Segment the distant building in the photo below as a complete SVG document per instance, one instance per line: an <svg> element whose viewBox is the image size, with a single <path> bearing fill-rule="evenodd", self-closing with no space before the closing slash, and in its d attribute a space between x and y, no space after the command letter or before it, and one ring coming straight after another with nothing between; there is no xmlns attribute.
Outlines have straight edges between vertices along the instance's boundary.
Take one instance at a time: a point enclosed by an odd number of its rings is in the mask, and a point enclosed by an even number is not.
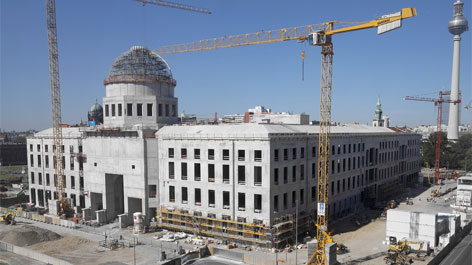
<svg viewBox="0 0 472 265"><path fill-rule="evenodd" d="M93 104L89 112L88 113L88 122L89 126L92 126L99 125L103 124L103 109L101 105L96 102L97 103Z"/></svg>
<svg viewBox="0 0 472 265"><path fill-rule="evenodd" d="M0 143L0 166L21 165L26 165L27 163L27 154L26 143L2 143L4 142Z"/></svg>
<svg viewBox="0 0 472 265"><path fill-rule="evenodd" d="M259 123L282 124L305 125L310 124L309 115L304 113L300 114L295 114L284 112L274 112L270 109L262 106L257 106L253 109L249 109L245 114L226 115L222 118L223 123Z"/></svg>
<svg viewBox="0 0 472 265"><path fill-rule="evenodd" d="M374 118L372 125L374 127L389 127L389 117L385 115L382 115L383 113L381 106L380 97L379 97L377 102L376 107Z"/></svg>

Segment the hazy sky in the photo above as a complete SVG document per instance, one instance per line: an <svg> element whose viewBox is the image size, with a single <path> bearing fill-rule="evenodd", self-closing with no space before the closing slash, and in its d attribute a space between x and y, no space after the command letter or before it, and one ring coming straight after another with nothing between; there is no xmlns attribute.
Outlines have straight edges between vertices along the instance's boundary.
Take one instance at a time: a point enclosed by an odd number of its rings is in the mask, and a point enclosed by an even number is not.
<svg viewBox="0 0 472 265"><path fill-rule="evenodd" d="M416 7L418 16L404 21L401 29L378 36L375 29L364 30L334 36L333 91L332 119L336 121L370 123L373 119L377 97L381 97L384 113L390 116L392 125L435 124L436 113L432 103L402 100L405 95L423 95L427 97L437 97L438 91L450 88L453 36L447 31L447 23L452 18L453 0L432 1L428 0L365 1L339 0L324 1L214 0L182 0L182 2L211 9L213 14L209 15L150 5L143 6L131 0L84 0L78 1L56 0L63 123L75 123L86 119L87 112L97 97L100 104L105 94L103 82L114 59L134 45L144 45L153 50L164 45L184 43L202 39L319 23L331 20L350 21L368 21L385 14L393 13L405 7ZM177 82L176 95L179 99L179 112L193 113L203 117L212 117L216 111L219 115L241 113L257 105L262 105L276 111L306 112L314 119L319 120L320 48L292 41L282 43L268 44L162 56L168 61ZM6 130L43 129L51 126L51 115L45 5L45 0L1 0L1 55L0 128ZM471 30L462 35L461 50L461 86L464 103L471 100ZM305 61L305 81L301 80L301 53L304 49L307 55ZM471 0L464 0L465 16L471 21ZM462 107L462 122L470 122L472 112L467 113Z"/></svg>

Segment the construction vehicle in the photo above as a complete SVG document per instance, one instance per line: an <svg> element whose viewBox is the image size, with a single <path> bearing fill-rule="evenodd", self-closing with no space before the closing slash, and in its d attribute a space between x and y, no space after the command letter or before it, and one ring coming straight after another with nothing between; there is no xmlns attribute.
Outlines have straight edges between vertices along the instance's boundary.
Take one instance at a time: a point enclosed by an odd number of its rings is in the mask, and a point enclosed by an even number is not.
<svg viewBox="0 0 472 265"><path fill-rule="evenodd" d="M387 264L394 265L401 265L414 263L413 262L409 255L412 251L411 245L418 245L418 250L416 251L416 255L418 258L423 248L424 242L418 241L409 241L405 239L399 241L394 237L390 237L390 242L388 252L387 250L387 255L384 259Z"/></svg>
<svg viewBox="0 0 472 265"><path fill-rule="evenodd" d="M8 224L15 225L16 223L15 219L16 217L16 212L11 210L10 210L5 214L0 216L0 222L5 222L3 223Z"/></svg>
<svg viewBox="0 0 472 265"><path fill-rule="evenodd" d="M352 22L331 21L319 24L265 31L253 33L222 37L175 45L161 47L156 52L161 55L166 54L181 53L251 45L280 42L291 40L296 40L300 42L308 41L311 46L321 46L321 61L320 118L318 138L318 148L319 154L318 158L317 215L316 219L317 229L316 236L318 244L314 253L306 264L326 264L327 262L325 251L325 246L328 241L326 234L328 227L328 192L330 156L330 136L331 116L332 82L333 47L332 36L336 34L349 32L371 28L377 28L377 33L380 34L388 32L401 27L401 20L416 16L416 8L404 8L400 11L395 13L382 16L378 19L373 20L366 23ZM335 29L334 25L354 24L356 25ZM303 53L301 58L305 59Z"/></svg>

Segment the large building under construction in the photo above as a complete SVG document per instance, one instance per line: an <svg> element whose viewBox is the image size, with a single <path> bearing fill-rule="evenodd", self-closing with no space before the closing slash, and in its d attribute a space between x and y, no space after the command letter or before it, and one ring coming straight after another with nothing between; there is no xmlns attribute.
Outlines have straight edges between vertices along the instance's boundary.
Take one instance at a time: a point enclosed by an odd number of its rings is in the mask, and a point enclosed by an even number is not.
<svg viewBox="0 0 472 265"><path fill-rule="evenodd" d="M299 232L313 230L316 200L318 145L318 126L262 123L211 125L177 125L178 100L174 95L175 81L166 62L158 55L143 47L133 47L115 60L105 81L106 95L103 99L103 125L91 127L63 128L63 141L66 195L86 219L95 219L102 223L112 221L119 217L124 218L130 223L134 212L143 212L147 222L156 217L162 227L268 246L290 242L294 236L295 215L298 208ZM353 124L331 127L329 198L328 212L331 220L351 214L401 191L405 186L416 182L420 167L420 135L404 130ZM36 134L27 140L31 202L41 207L47 207L55 197L55 185L52 128Z"/></svg>

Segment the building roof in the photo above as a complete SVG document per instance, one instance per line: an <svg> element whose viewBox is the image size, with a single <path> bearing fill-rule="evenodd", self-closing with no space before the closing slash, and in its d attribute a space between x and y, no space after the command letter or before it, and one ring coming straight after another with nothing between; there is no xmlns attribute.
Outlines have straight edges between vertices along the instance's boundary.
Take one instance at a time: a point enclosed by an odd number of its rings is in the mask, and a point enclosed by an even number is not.
<svg viewBox="0 0 472 265"><path fill-rule="evenodd" d="M91 112L102 112L103 110L102 106L97 102L91 106L90 111Z"/></svg>
<svg viewBox="0 0 472 265"><path fill-rule="evenodd" d="M167 126L160 129L156 134L159 137L167 137L200 138L205 138L209 137L222 138L247 137L245 138L258 137L300 135L315 134L319 134L319 126L313 125L296 125L274 124L264 124L245 123L241 124L200 125L190 126L181 125ZM394 134L398 133L388 128L380 127L374 127L358 124L346 124L348 125L334 126L331 127L331 133L339 135L362 134Z"/></svg>
<svg viewBox="0 0 472 265"><path fill-rule="evenodd" d="M63 138L77 138L82 136L82 132L81 132L79 127L69 127L67 128L62 128L62 132ZM53 137L53 128L50 128L43 130L36 133L34 135L35 138L48 138Z"/></svg>

